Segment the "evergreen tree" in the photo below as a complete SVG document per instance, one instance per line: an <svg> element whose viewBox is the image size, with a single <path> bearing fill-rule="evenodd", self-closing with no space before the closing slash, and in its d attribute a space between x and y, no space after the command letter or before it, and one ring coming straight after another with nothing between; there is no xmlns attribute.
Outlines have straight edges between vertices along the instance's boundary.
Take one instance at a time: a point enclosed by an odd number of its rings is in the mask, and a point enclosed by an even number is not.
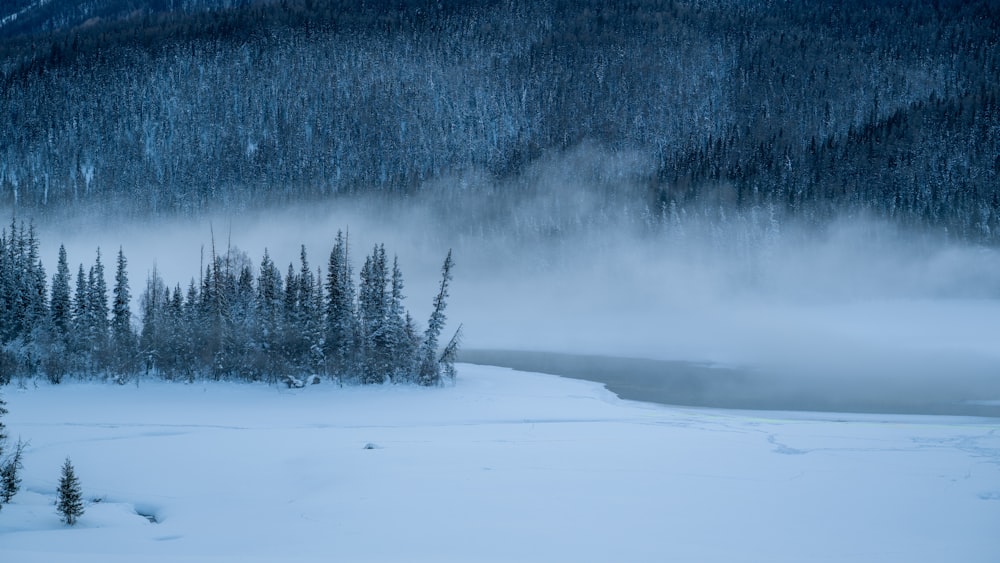
<svg viewBox="0 0 1000 563"><path fill-rule="evenodd" d="M163 325L162 341L163 353L159 359L159 363L169 379L180 373L187 355L186 348L184 344L187 334L184 321L184 296L179 282L175 287L166 306Z"/></svg>
<svg viewBox="0 0 1000 563"><path fill-rule="evenodd" d="M29 224L27 238L24 243L24 265L25 269L22 293L24 301L23 307L24 317L23 331L26 338L34 339L39 336L35 332L43 328L48 320L47 279L44 267L39 256L39 243L33 223Z"/></svg>
<svg viewBox="0 0 1000 563"><path fill-rule="evenodd" d="M135 372L136 338L131 323L131 312L130 307L131 297L127 272L127 261L121 248L118 253L115 280L113 291L114 298L112 308L111 333L111 354L114 359L113 368L120 378L124 378Z"/></svg>
<svg viewBox="0 0 1000 563"><path fill-rule="evenodd" d="M314 374L322 370L323 359L322 346L322 321L320 317L321 309L317 309L317 294L321 292L321 288L308 262L306 248L302 244L300 255L300 268L298 276L295 323L298 336L296 350L297 363L303 371Z"/></svg>
<svg viewBox="0 0 1000 563"><path fill-rule="evenodd" d="M74 332L80 333L88 330L89 325L88 315L89 317L88 309L90 304L89 287L88 278L84 269L83 264L79 264L73 303L73 314Z"/></svg>
<svg viewBox="0 0 1000 563"><path fill-rule="evenodd" d="M200 349L198 342L202 332L201 328L204 324L200 301L201 300L197 284L192 277L189 283L185 298L183 309L183 317L180 324L181 328L179 342L180 354L178 358L178 364L183 372L187 374L189 380L192 380L194 376L205 363L199 355Z"/></svg>
<svg viewBox="0 0 1000 563"><path fill-rule="evenodd" d="M444 377L453 382L456 376L456 370L454 365L457 359L462 337L462 325L460 325L448 343L442 351L439 362Z"/></svg>
<svg viewBox="0 0 1000 563"><path fill-rule="evenodd" d="M257 290L255 306L258 321L257 332L257 356L254 362L255 369L266 374L272 384L278 373L278 358L281 344L282 324L282 282L280 272L265 249L257 282Z"/></svg>
<svg viewBox="0 0 1000 563"><path fill-rule="evenodd" d="M362 369L362 383L382 383L391 370L388 354L387 337L388 329L386 321L387 313L387 269L384 246L376 245L362 268L359 290L359 314L362 334L361 353L363 358Z"/></svg>
<svg viewBox="0 0 1000 563"><path fill-rule="evenodd" d="M385 324L386 338L386 351L389 362L390 374L394 381L404 381L409 379L412 373L414 348L407 332L407 315L403 303L403 280L402 273L398 265L398 257L394 257L391 279L391 288Z"/></svg>
<svg viewBox="0 0 1000 563"><path fill-rule="evenodd" d="M0 232L0 344L4 344L11 340L14 326L13 315L13 298L15 293L14 284L15 267L8 233L5 229Z"/></svg>
<svg viewBox="0 0 1000 563"><path fill-rule="evenodd" d="M142 325L139 337L139 353L143 359L144 369L147 374L160 368L159 361L164 341L165 310L170 300L169 290L165 286L155 266L147 278L146 287L140 298L140 309L142 320Z"/></svg>
<svg viewBox="0 0 1000 563"><path fill-rule="evenodd" d="M90 285L82 263L78 269L75 292L72 304L72 331L69 338L71 362L81 373L88 373L92 368L92 337L90 309Z"/></svg>
<svg viewBox="0 0 1000 563"><path fill-rule="evenodd" d="M100 250L98 249L94 265L90 269L88 273L88 292L89 302L87 306L87 315L90 345L96 356L96 369L101 370L106 369L108 364L109 310L106 280Z"/></svg>
<svg viewBox="0 0 1000 563"><path fill-rule="evenodd" d="M6 445L7 436L6 431L6 427L3 421L3 419L9 412L6 407L6 402L0 394L0 458L2 458Z"/></svg>
<svg viewBox="0 0 1000 563"><path fill-rule="evenodd" d="M281 348L287 367L294 370L299 354L299 345L301 333L298 329L299 312L298 307L299 280L292 263L289 263L285 280L285 288L283 302L283 321L281 341Z"/></svg>
<svg viewBox="0 0 1000 563"><path fill-rule="evenodd" d="M70 295L70 276L66 251L64 245L60 245L56 273L53 277L52 284L50 306L52 324L57 335L65 340L68 336L72 320L72 307Z"/></svg>
<svg viewBox="0 0 1000 563"><path fill-rule="evenodd" d="M115 282L113 292L112 319L111 323L112 335L117 345L121 345L124 340L129 339L133 336L130 307L131 297L127 271L127 261L120 247L117 259Z"/></svg>
<svg viewBox="0 0 1000 563"><path fill-rule="evenodd" d="M441 365L436 358L439 338L444 326L446 318L444 312L448 295L448 283L452 278L451 271L453 267L452 252L449 250L442 268L442 277L438 294L434 297L433 308L419 353L418 362L419 360L418 382L423 385L438 385L441 380Z"/></svg>
<svg viewBox="0 0 1000 563"><path fill-rule="evenodd" d="M6 494L7 484L8 480L12 482L13 491L9 496L13 496L20 479L17 476L18 465L20 462L22 443L19 441L14 454L10 460L5 460L4 454L7 444L7 438L5 425L2 418L9 412L6 408L6 403L0 395L0 507L10 500ZM8 473L13 473L9 477Z"/></svg>
<svg viewBox="0 0 1000 563"><path fill-rule="evenodd" d="M58 496L57 511L62 515L62 521L71 526L75 524L84 513L84 507L81 488L70 459L67 457L62 467L62 471L58 489Z"/></svg>
<svg viewBox="0 0 1000 563"><path fill-rule="evenodd" d="M10 502L19 490L21 481L20 473L23 466L22 462L24 449L26 444L19 439L11 456L0 464L0 505Z"/></svg>
<svg viewBox="0 0 1000 563"><path fill-rule="evenodd" d="M238 269L239 273L234 281L230 275L231 297L227 299L228 306L227 310L224 349L228 364L227 369L230 374L252 379L257 379L252 358L255 342L257 320L255 308L255 292L253 271L248 258L243 254L239 254L239 262L243 264Z"/></svg>
<svg viewBox="0 0 1000 563"><path fill-rule="evenodd" d="M348 375L353 366L354 361L356 321L354 304L355 298L355 290L352 270L349 259L348 239L343 232L338 231L334 247L331 252L327 268L326 315L326 334L325 343L327 360L330 366L329 371L341 380Z"/></svg>

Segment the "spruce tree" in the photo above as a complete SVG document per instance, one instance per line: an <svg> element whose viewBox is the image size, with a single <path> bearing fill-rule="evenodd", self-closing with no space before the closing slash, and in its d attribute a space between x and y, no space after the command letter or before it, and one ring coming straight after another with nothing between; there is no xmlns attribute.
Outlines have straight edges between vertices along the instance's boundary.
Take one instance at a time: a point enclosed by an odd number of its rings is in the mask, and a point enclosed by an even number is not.
<svg viewBox="0 0 1000 563"><path fill-rule="evenodd" d="M391 288L386 321L386 347L391 369L390 375L394 381L403 381L409 379L412 372L414 347L413 349L407 333L406 318L407 313L403 305L403 280L402 273L398 265L398 257L394 257L390 284Z"/></svg>
<svg viewBox="0 0 1000 563"><path fill-rule="evenodd" d="M458 357L458 353L461 345L462 333L462 325L460 325L448 343L442 351L439 362L444 377L453 382L457 374L456 370L454 365Z"/></svg>
<svg viewBox="0 0 1000 563"><path fill-rule="evenodd" d="M257 357L255 361L255 369L265 374L270 382L274 382L273 378L277 376L278 352L281 344L282 322L282 299L283 291L281 274L265 249L257 282L257 290L255 306L258 323L256 335L257 340L256 347Z"/></svg>
<svg viewBox="0 0 1000 563"><path fill-rule="evenodd" d="M331 252L327 270L326 313L326 331L325 346L330 372L342 380L353 368L355 345L355 327L357 323L355 315L355 289L352 278L353 274L349 259L348 239L343 232L338 231L334 247Z"/></svg>
<svg viewBox="0 0 1000 563"><path fill-rule="evenodd" d="M386 255L383 245L376 245L361 270L361 283L359 289L359 308L363 339L361 352L363 357L362 383L382 383L391 371L387 347L387 287L388 283Z"/></svg>
<svg viewBox="0 0 1000 563"><path fill-rule="evenodd" d="M6 403L2 396L0 396L0 458L2 458L6 445L7 438L5 425L2 418L9 412L6 408Z"/></svg>
<svg viewBox="0 0 1000 563"><path fill-rule="evenodd" d="M317 309L317 293L321 293L321 287L308 262L306 248L302 244L300 256L300 268L298 276L295 323L299 335L296 355L298 364L301 370L307 373L316 374L322 367L323 362L322 345L322 322L320 318L321 309Z"/></svg>
<svg viewBox="0 0 1000 563"><path fill-rule="evenodd" d="M147 278L146 287L140 298L140 307L142 322L138 349L143 359L144 369L147 374L158 369L163 345L164 319L164 311L170 299L169 291L166 287L155 266Z"/></svg>
<svg viewBox="0 0 1000 563"><path fill-rule="evenodd" d="M127 273L127 261L120 247L117 259L117 263L115 279L115 285L113 290L112 321L111 325L113 338L116 345L120 345L125 341L130 340L133 335L130 306L131 298L129 283Z"/></svg>
<svg viewBox="0 0 1000 563"><path fill-rule="evenodd" d="M102 262L100 249L98 248L95 262L88 272L88 290L89 302L87 308L90 336L90 344L97 356L97 370L106 369L108 362L108 350L109 322L108 315L109 311L107 289L104 267Z"/></svg>
<svg viewBox="0 0 1000 563"><path fill-rule="evenodd" d="M172 378L184 368L187 355L185 344L186 337L183 294L181 286L178 282L169 298L163 317L163 330L161 336L163 353L158 362L167 377Z"/></svg>
<svg viewBox="0 0 1000 563"><path fill-rule="evenodd" d="M299 345L301 334L298 328L299 313L298 309L299 281L293 264L289 263L285 280L285 289L283 303L284 310L281 343L284 359L289 369L297 364L299 353Z"/></svg>
<svg viewBox="0 0 1000 563"><path fill-rule="evenodd" d="M20 472L23 467L22 461L23 457L23 451L26 445L23 441L19 440L14 449L13 454L0 465L0 505L10 502L19 490L21 481Z"/></svg>
<svg viewBox="0 0 1000 563"><path fill-rule="evenodd" d="M84 508L81 488L70 459L67 457L63 466L58 491L59 498L57 506L57 510L62 516L62 521L71 526L75 524L84 513Z"/></svg>
<svg viewBox="0 0 1000 563"><path fill-rule="evenodd" d="M65 247L60 244L56 273L53 278L52 283L50 306L50 313L54 329L60 338L65 339L69 333L72 316L70 293L70 276Z"/></svg>
<svg viewBox="0 0 1000 563"><path fill-rule="evenodd" d="M7 232L5 228L0 233L0 344L4 344L11 339L11 330L13 326L12 301L14 294L14 276L15 270Z"/></svg>
<svg viewBox="0 0 1000 563"><path fill-rule="evenodd" d="M6 440L7 438L3 421L3 417L8 413L5 402L0 395L0 507L10 499L4 500L6 495L3 495L4 485L6 482L6 476L8 464L4 462L4 452L6 448ZM14 455L20 460L20 441Z"/></svg>
<svg viewBox="0 0 1000 563"><path fill-rule="evenodd" d="M47 279L44 267L39 256L39 243L33 223L28 226L28 234L25 242L24 309L25 318L24 333L25 338L33 339L39 335L33 334L45 326L49 310L47 284Z"/></svg>
<svg viewBox="0 0 1000 563"><path fill-rule="evenodd" d="M117 259L117 263L113 296L111 330L111 354L114 359L113 368L118 375L120 381L135 371L136 339L131 323L131 314L130 307L131 297L127 271L127 261L120 247Z"/></svg>
<svg viewBox="0 0 1000 563"><path fill-rule="evenodd" d="M69 346L72 365L82 373L88 373L92 367L92 351L90 307L90 288L84 266L80 264L78 270L72 307L71 332L69 336Z"/></svg>
<svg viewBox="0 0 1000 563"><path fill-rule="evenodd" d="M448 282L452 279L451 272L453 265L451 249L449 250L442 268L442 279L439 287L439 291L434 300L432 313L430 317L418 358L419 363L418 382L423 385L438 385L441 380L441 364L436 358L439 338L444 326L446 318L444 312L448 295Z"/></svg>

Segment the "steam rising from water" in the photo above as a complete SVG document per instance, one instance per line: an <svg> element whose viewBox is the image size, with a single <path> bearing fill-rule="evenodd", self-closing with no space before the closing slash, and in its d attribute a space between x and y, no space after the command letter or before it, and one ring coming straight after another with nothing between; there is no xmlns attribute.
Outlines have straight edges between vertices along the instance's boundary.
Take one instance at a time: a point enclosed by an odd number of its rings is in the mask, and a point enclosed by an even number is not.
<svg viewBox="0 0 1000 563"><path fill-rule="evenodd" d="M337 229L349 229L356 268L375 242L384 242L389 253L398 253L406 279L408 305L418 318L426 318L445 252L454 247L457 266L448 314L453 324L464 323L467 347L541 350L715 362L751 366L784 378L790 386L834 378L848 385L874 385L880 380L906 378L917 390L925 382L947 378L971 387L1000 379L1000 252L948 242L940 235L910 233L855 217L820 226L778 222L768 208L728 214L713 206L701 213L636 207L652 169L640 156L583 147L537 164L512 181L499 182L471 173L429 186L419 196L392 203L343 199L322 205L147 224L102 224L98 221L39 222L47 271L52 274L59 242L65 242L74 275L77 263L91 264L98 244L109 262L120 244L129 260L133 295L141 293L146 274L155 266L170 285L197 277L201 247L208 258L213 230L217 252L235 244L258 263L266 246L279 267L298 259L299 244L306 244L313 268L324 266ZM649 219L662 213L668 217L665 225Z"/></svg>

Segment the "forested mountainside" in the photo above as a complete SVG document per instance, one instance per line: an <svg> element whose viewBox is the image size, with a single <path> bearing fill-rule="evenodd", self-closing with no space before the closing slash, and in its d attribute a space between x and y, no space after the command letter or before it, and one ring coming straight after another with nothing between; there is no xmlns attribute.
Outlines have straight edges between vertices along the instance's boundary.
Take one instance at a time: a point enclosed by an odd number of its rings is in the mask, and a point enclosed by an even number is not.
<svg viewBox="0 0 1000 563"><path fill-rule="evenodd" d="M24 214L53 215L95 208L139 217L200 213L222 207L243 209L364 193L390 197L426 193L431 184L441 207L451 206L447 179L472 174L497 181L454 184L454 189L479 189L501 204L528 189L523 172L533 163L584 146L598 148L601 156L639 161L623 193L603 194L630 217L667 221L676 213L766 208L771 215L820 222L837 215L869 214L906 225L927 226L959 238L988 242L1000 241L1000 6L989 0L922 2L799 2L764 0L656 1L553 0L546 2L282 2L93 0L75 3L17 0L0 25L0 103L7 118L0 125L0 204ZM616 181L601 184L613 193ZM34 16L44 8L56 15Z"/></svg>
<svg viewBox="0 0 1000 563"><path fill-rule="evenodd" d="M252 0L6 0L0 8L0 38L9 39L47 33L77 32L86 28L124 22L128 25L149 25L148 18L152 16L159 18L169 17L180 14L197 14L207 11L251 5Z"/></svg>

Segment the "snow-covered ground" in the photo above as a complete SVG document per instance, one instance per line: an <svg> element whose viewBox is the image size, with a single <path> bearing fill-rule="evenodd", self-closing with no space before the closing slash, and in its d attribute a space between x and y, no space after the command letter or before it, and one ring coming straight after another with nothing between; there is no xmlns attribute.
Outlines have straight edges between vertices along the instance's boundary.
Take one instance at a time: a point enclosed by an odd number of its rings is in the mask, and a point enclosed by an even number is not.
<svg viewBox="0 0 1000 563"><path fill-rule="evenodd" d="M10 435L30 439L22 493L0 511L0 562L9 563L180 561L232 562L289 561L749 561L996 562L1000 551L1000 436L995 419L733 412L669 407L621 401L598 384L496 368L462 365L456 386L431 390L411 387L339 388L326 383L292 391L259 385L142 383L139 387L85 384L3 389L10 412L6 419ZM70 455L88 501L85 515L74 529L61 524L53 506L60 465Z"/></svg>

